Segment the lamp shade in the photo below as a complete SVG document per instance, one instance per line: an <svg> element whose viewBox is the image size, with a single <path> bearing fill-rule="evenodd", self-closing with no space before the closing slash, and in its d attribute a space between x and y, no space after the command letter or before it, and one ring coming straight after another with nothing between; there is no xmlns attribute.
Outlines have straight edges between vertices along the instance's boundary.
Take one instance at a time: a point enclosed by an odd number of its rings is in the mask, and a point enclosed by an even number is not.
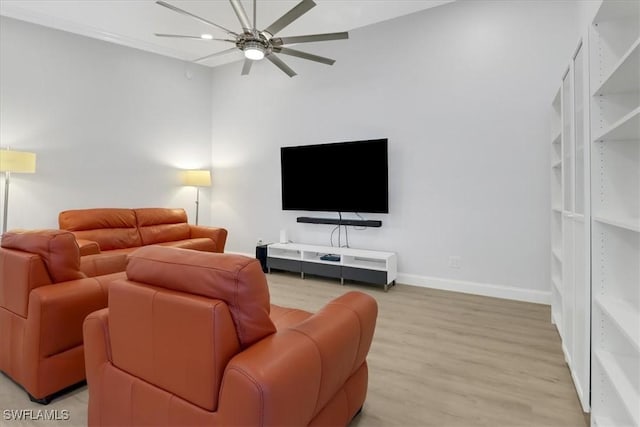
<svg viewBox="0 0 640 427"><path fill-rule="evenodd" d="M186 170L182 172L181 180L182 178L182 185L188 186L207 187L211 186L211 175L209 170Z"/></svg>
<svg viewBox="0 0 640 427"><path fill-rule="evenodd" d="M0 172L32 173L35 173L36 169L36 154L34 153L9 150L0 150Z"/></svg>

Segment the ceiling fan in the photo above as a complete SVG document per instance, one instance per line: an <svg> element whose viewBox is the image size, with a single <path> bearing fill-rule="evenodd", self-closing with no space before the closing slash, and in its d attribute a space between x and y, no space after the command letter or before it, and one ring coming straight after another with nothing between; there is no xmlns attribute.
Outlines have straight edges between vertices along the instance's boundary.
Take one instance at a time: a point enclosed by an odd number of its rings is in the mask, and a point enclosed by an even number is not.
<svg viewBox="0 0 640 427"><path fill-rule="evenodd" d="M156 0L157 4L176 12L193 18L198 21L224 31L234 39L219 39L207 34L199 36L155 33L156 37L163 37L214 40L234 43L234 47L193 60L197 62L239 50L244 53L245 58L241 75L248 75L254 61L266 58L290 77L296 76L295 72L278 57L276 53L288 55L329 65L333 64L336 60L285 47L285 45L301 43L348 39L348 32L342 32L284 37L273 37L279 32L314 7L316 3L312 0L303 0L261 32L256 29L256 0L253 0L253 26L240 0L229 0L242 27L242 32L235 32L213 22L161 0Z"/></svg>

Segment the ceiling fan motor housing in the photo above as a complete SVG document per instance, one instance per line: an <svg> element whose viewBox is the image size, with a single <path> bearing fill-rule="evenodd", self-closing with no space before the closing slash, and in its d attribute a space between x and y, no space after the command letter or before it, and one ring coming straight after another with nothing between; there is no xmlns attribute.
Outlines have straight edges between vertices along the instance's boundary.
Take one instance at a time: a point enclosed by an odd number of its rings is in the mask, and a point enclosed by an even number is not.
<svg viewBox="0 0 640 427"><path fill-rule="evenodd" d="M263 54L260 56L255 58L256 60L268 55L273 51L273 47L267 38L262 34L254 35L249 33L245 33L238 36L236 42L236 46L247 54L247 51L261 52ZM251 56L247 56L253 59Z"/></svg>

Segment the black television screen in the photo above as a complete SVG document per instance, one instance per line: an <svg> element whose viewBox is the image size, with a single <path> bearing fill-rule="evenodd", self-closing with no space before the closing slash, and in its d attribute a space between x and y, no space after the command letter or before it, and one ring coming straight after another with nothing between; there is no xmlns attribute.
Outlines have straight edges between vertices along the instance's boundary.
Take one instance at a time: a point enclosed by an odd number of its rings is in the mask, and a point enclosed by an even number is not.
<svg viewBox="0 0 640 427"><path fill-rule="evenodd" d="M359 141L288 147L281 147L282 210L350 212L375 213L388 213L388 162L387 139Z"/></svg>

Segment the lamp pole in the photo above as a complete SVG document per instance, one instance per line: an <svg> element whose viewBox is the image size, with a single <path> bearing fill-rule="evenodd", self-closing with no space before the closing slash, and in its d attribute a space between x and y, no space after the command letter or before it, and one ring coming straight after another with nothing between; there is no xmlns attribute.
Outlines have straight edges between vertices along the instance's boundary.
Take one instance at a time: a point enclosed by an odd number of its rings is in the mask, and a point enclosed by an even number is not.
<svg viewBox="0 0 640 427"><path fill-rule="evenodd" d="M10 174L9 170L4 172L5 178L4 198L3 215L3 222L2 233L4 234L7 230L8 207L9 181L10 183Z"/></svg>
<svg viewBox="0 0 640 427"><path fill-rule="evenodd" d="M196 192L197 190L196 197L196 203L195 201L196 207L196 212L195 225L198 225L198 221L199 205L199 188L201 187L196 187Z"/></svg>

